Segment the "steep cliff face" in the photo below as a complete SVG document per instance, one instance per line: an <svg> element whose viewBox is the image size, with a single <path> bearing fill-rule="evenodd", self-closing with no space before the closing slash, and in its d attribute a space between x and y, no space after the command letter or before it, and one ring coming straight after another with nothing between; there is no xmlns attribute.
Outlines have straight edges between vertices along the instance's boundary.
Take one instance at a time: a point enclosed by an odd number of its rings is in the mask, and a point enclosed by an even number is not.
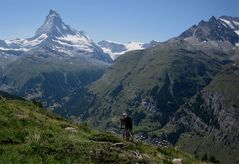
<svg viewBox="0 0 239 164"><path fill-rule="evenodd" d="M182 148L191 152L202 154L206 153L214 155L222 162L239 163L239 158L237 157L239 150L239 93L238 95L239 87L239 67L238 63L227 65L224 70L219 73L210 84L199 93L192 98L184 105L176 113L169 123L164 128L167 133L166 135L171 142L178 145ZM219 151L215 151L218 147Z"/></svg>
<svg viewBox="0 0 239 164"><path fill-rule="evenodd" d="M230 146L234 146L239 143L239 108L235 105L230 105L225 103L225 98L223 94L219 92L207 91L199 94L194 97L177 112L171 122L171 123L183 126L184 128L183 132L195 131L199 133L204 134L212 132L216 132L214 135L217 140L224 143L226 145Z"/></svg>

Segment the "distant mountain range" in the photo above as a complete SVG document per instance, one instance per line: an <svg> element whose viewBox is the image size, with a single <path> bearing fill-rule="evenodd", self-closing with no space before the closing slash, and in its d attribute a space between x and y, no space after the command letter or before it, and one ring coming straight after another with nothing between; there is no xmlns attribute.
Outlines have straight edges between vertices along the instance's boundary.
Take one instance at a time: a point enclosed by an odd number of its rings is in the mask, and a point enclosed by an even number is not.
<svg viewBox="0 0 239 164"><path fill-rule="evenodd" d="M41 48L47 48L59 53L59 57L71 58L83 56L88 56L95 59L110 63L112 61L109 56L102 51L100 47L96 45L90 37L83 31L78 31L67 25L63 22L59 14L55 10L50 10L49 14L46 19L43 25L37 30L35 34L32 38L24 39L6 40L0 42L0 52L2 56L11 56L23 54L26 52Z"/></svg>
<svg viewBox="0 0 239 164"><path fill-rule="evenodd" d="M153 40L149 43L132 42L126 43L119 43L111 41L104 40L99 42L98 43L98 44L102 49L104 52L109 54L113 60L120 56L121 55L127 52L135 50L141 50L143 49L152 47L157 45L161 43Z"/></svg>
<svg viewBox="0 0 239 164"><path fill-rule="evenodd" d="M118 131L118 118L123 112L127 112L134 119L135 132L144 136L143 138L157 144L156 141L164 139L177 146L201 158L206 154L215 156L221 163L239 163L238 155L239 149L238 136L239 138L238 117L238 78L239 41L238 28L239 23L238 18L223 16L219 18L212 17L207 21L201 21L176 37L152 47L142 50L127 52L116 60L103 75L100 79L93 83L89 87L90 91L94 98L94 103L87 112L81 112L77 115L77 107L60 113L68 117L75 116L80 116L95 127Z"/></svg>
<svg viewBox="0 0 239 164"><path fill-rule="evenodd" d="M238 118L239 105L238 92L239 88L238 83L239 75L238 71L239 53L239 18L224 16L218 18L212 17L207 21L202 21L188 29L178 36L163 42L153 41L147 44L132 42L125 44L109 41L102 41L97 44L84 32L75 30L64 23L56 11L51 10L44 23L32 38L0 41L0 89L30 99L36 99L42 102L49 109L68 118L80 119L98 128L119 132L119 116L125 111L133 118L134 132L157 145L160 140L166 140L172 144L193 154L198 158L202 158L205 154L212 155L222 163L239 163L238 155L239 149L239 137Z"/></svg>
<svg viewBox="0 0 239 164"><path fill-rule="evenodd" d="M102 50L85 32L76 30L63 22L59 14L51 9L43 25L38 29L33 37L26 39L20 39L0 41L0 89L22 96L29 99L39 99L44 102L45 106L52 108L61 107L67 99L66 97L77 89L99 78L107 67L111 64L112 60L110 56L102 51Z"/></svg>
<svg viewBox="0 0 239 164"><path fill-rule="evenodd" d="M50 10L49 14L46 19L43 25L38 29L33 37L25 39L4 40L0 40L0 55L5 57L9 57L13 58L33 49L34 48L43 47L47 47L62 54L62 53L66 54L64 56L60 55L62 57L75 57L84 55L85 56L90 56L93 58L101 60L106 62L110 62L114 59L128 51L143 49L155 45L159 42L153 41L149 43L130 42L126 44L103 40L96 45L86 32L82 31L78 31L67 25L63 22L59 14L55 10ZM110 55L112 59L110 59L108 55Z"/></svg>

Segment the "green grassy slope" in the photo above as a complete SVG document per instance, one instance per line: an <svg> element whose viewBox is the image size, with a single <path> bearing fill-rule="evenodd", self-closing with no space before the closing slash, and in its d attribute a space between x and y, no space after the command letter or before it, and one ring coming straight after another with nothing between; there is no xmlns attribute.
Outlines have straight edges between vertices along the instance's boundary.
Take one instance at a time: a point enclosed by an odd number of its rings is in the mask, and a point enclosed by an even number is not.
<svg viewBox="0 0 239 164"><path fill-rule="evenodd" d="M94 122L94 120L99 120L100 124L95 121L95 125L102 125L102 128L109 127L113 127L117 128L117 122L114 121L126 110L135 120L134 121L137 131L143 131L149 133L160 133L155 130L161 128L167 123L169 119L180 106L198 91L208 84L213 77L220 69L222 65L222 56L217 57L217 51L212 51L208 54L183 41L176 41L162 44L163 45L140 51L136 51L130 52L118 58L115 62L100 79L91 85L90 88L97 96L99 102L89 111L90 122Z"/></svg>
<svg viewBox="0 0 239 164"><path fill-rule="evenodd" d="M108 132L100 132L90 129L84 124L74 124L50 113L27 101L18 99L14 97L1 93L0 102L0 163L80 163L143 163L148 162L165 163L170 163L175 158L182 158L184 163L198 163L192 156L172 148L159 148L139 142L133 143L124 141L118 137Z"/></svg>

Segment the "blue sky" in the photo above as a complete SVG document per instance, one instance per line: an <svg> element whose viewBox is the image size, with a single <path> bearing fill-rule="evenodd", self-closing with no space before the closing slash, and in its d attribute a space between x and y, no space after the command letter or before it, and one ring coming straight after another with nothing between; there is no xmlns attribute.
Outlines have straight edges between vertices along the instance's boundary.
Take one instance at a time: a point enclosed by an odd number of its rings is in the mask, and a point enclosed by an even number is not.
<svg viewBox="0 0 239 164"><path fill-rule="evenodd" d="M136 41L147 42L154 39L155 40L164 41L179 34L194 24L196 24L202 19L207 20L212 16L218 17L222 15L236 16L239 17L239 0L0 0L0 39L27 38L33 36L37 28L41 26L50 9L54 9L59 12L64 22L69 25L78 30L85 30L96 42L104 39L121 42Z"/></svg>

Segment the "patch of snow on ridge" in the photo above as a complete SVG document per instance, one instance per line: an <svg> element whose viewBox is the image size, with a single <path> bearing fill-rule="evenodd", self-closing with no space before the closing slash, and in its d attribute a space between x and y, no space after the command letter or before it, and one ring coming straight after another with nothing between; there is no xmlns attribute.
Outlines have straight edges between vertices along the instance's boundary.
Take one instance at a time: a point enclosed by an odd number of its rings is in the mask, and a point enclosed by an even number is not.
<svg viewBox="0 0 239 164"><path fill-rule="evenodd" d="M230 28L234 29L234 28L233 24L229 21L225 19L221 18L219 19L221 20L227 24Z"/></svg>
<svg viewBox="0 0 239 164"><path fill-rule="evenodd" d="M142 45L143 47L143 43L137 42L130 42L126 44L125 43L125 47L129 50L126 51L129 51L143 49Z"/></svg>
<svg viewBox="0 0 239 164"><path fill-rule="evenodd" d="M33 40L27 41L24 43L23 42L23 46L35 46L39 44L44 40L49 37L47 35L47 34L43 34L41 35L37 38Z"/></svg>
<svg viewBox="0 0 239 164"><path fill-rule="evenodd" d="M236 30L235 32L238 36L239 34L239 30Z"/></svg>
<svg viewBox="0 0 239 164"><path fill-rule="evenodd" d="M106 48L102 47L102 49L105 53L112 54L113 53L110 48Z"/></svg>
<svg viewBox="0 0 239 164"><path fill-rule="evenodd" d="M59 39L61 41L72 42L70 43L77 44L85 44L89 45L91 41L86 37L78 35L68 35L63 37L59 37L56 39Z"/></svg>
<svg viewBox="0 0 239 164"><path fill-rule="evenodd" d="M89 47L88 45L80 44L72 44L66 41L62 40L55 40L55 42L56 42L63 46L68 47L72 47L76 49L74 50L79 50L77 49L83 50L88 52L92 52L94 51L90 48Z"/></svg>
<svg viewBox="0 0 239 164"><path fill-rule="evenodd" d="M239 26L239 22L235 21L233 21L234 24L238 26Z"/></svg>
<svg viewBox="0 0 239 164"><path fill-rule="evenodd" d="M114 44L109 47L114 46L111 48L109 48L106 44L106 46L102 45L102 47L100 44L100 46L105 53L109 54L112 59L114 60L121 55L127 52L135 50L140 50L145 48L143 46L144 44L140 42L135 42L121 43L113 41L108 40L104 40L104 43L105 41L107 45L107 41L110 44ZM117 49L117 46L122 46L124 50L118 51L119 52L113 51L114 48L115 45Z"/></svg>
<svg viewBox="0 0 239 164"><path fill-rule="evenodd" d="M32 47L38 45L49 36L45 35L47 34L43 34L41 35L35 39L32 40L28 39L23 39L7 40L5 41L8 46L10 47L15 45L16 47L16 45L20 47L18 48L25 48Z"/></svg>
<svg viewBox="0 0 239 164"><path fill-rule="evenodd" d="M28 49L24 48L14 48L16 49L12 48L4 48L0 47L0 50L7 51L11 50L16 51L28 51Z"/></svg>

